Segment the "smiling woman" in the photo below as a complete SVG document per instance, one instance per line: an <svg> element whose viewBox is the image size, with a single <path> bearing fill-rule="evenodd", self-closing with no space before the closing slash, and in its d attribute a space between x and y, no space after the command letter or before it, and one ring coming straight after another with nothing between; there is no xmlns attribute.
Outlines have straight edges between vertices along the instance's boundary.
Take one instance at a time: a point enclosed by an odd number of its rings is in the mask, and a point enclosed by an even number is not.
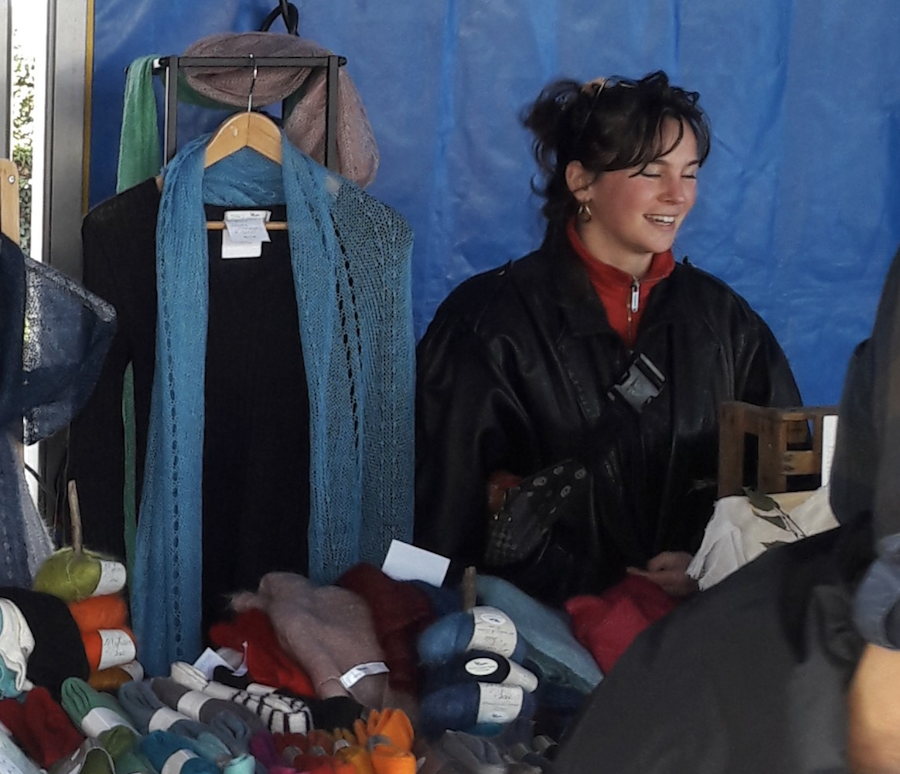
<svg viewBox="0 0 900 774"><path fill-rule="evenodd" d="M583 84L565 79L548 85L523 116L542 178L533 186L543 196L547 230L542 246L532 254L464 282L441 306L418 349L416 541L422 546L512 580L533 595L555 604L577 593L597 593L631 572L677 597L691 594L697 586L684 573L714 507L718 454L717 407L725 399L780 406L801 404L788 361L764 321L721 281L688 264L675 265L673 243L697 196L697 173L710 151L710 131L696 94L671 85L665 72L654 72L639 80L602 79ZM577 504L563 502L573 489L560 484L548 498L541 483L566 469L582 470L589 476L588 496ZM499 480L512 489L489 505L488 488Z"/></svg>

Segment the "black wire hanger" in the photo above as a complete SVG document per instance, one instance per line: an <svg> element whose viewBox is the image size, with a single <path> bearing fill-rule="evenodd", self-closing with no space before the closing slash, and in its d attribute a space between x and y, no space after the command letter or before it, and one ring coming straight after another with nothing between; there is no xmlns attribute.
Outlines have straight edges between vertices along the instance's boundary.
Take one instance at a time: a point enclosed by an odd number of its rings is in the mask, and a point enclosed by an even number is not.
<svg viewBox="0 0 900 774"><path fill-rule="evenodd" d="M260 27L260 31L268 31L271 26L278 17L282 17L288 33L294 35L298 35L299 14L298 10L294 4L285 0L279 0L279 5L268 14Z"/></svg>

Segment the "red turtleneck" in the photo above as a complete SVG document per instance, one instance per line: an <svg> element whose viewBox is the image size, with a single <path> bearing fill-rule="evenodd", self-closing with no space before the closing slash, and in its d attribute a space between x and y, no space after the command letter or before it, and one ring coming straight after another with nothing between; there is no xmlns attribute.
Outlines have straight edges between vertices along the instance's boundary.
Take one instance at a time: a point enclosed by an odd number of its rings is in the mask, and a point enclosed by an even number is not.
<svg viewBox="0 0 900 774"><path fill-rule="evenodd" d="M637 279L615 267L604 263L589 253L577 232L573 218L568 224L567 233L572 246L584 265L594 288L602 302L610 324L630 348L633 345L641 316L648 296L653 287L672 273L675 263L671 250L653 255L649 269L643 278Z"/></svg>

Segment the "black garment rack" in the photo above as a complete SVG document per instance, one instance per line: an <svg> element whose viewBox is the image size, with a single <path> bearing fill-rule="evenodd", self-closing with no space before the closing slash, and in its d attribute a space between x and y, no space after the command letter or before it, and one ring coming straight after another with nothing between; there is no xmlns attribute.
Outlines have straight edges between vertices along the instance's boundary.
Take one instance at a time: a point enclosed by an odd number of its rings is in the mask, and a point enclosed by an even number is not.
<svg viewBox="0 0 900 774"><path fill-rule="evenodd" d="M164 160L166 164L175 156L177 149L177 115L179 74L181 70L192 67L218 68L255 67L293 67L326 68L325 144L324 164L328 169L336 170L338 161L337 146L338 82L338 68L346 64L346 57L331 54L323 56L297 57L250 57L173 56L161 57L155 69L165 72ZM290 97L283 102L289 102Z"/></svg>

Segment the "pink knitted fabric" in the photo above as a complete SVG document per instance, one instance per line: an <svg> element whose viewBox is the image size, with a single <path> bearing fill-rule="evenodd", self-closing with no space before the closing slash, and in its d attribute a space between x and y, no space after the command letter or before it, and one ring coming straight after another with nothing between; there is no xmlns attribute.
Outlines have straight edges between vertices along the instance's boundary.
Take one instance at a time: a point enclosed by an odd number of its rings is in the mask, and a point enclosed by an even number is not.
<svg viewBox="0 0 900 774"><path fill-rule="evenodd" d="M341 682L341 676L360 664L384 661L384 654L378 643L367 602L355 593L336 586L317 586L304 576L283 572L271 572L262 577L256 593L244 592L232 597L232 606L237 612L257 607L266 613L274 628L281 646L309 675L319 698L350 695L369 708L404 707L409 706L409 698L391 691L386 673L366 676L347 689Z"/></svg>
<svg viewBox="0 0 900 774"><path fill-rule="evenodd" d="M302 99L283 122L284 131L290 141L318 163L324 163L325 139L326 69L320 68L258 67L256 81L253 85L253 105L260 107L281 101L303 87ZM345 67L338 69L337 154L337 172L365 188L375 179L379 161L377 145L361 98ZM185 49L184 56L243 57L252 54L256 57L325 56L333 53L316 43L293 35L265 32L216 33L200 39ZM187 83L197 92L220 103L246 108L252 80L252 68L215 68L192 67L185 70Z"/></svg>

